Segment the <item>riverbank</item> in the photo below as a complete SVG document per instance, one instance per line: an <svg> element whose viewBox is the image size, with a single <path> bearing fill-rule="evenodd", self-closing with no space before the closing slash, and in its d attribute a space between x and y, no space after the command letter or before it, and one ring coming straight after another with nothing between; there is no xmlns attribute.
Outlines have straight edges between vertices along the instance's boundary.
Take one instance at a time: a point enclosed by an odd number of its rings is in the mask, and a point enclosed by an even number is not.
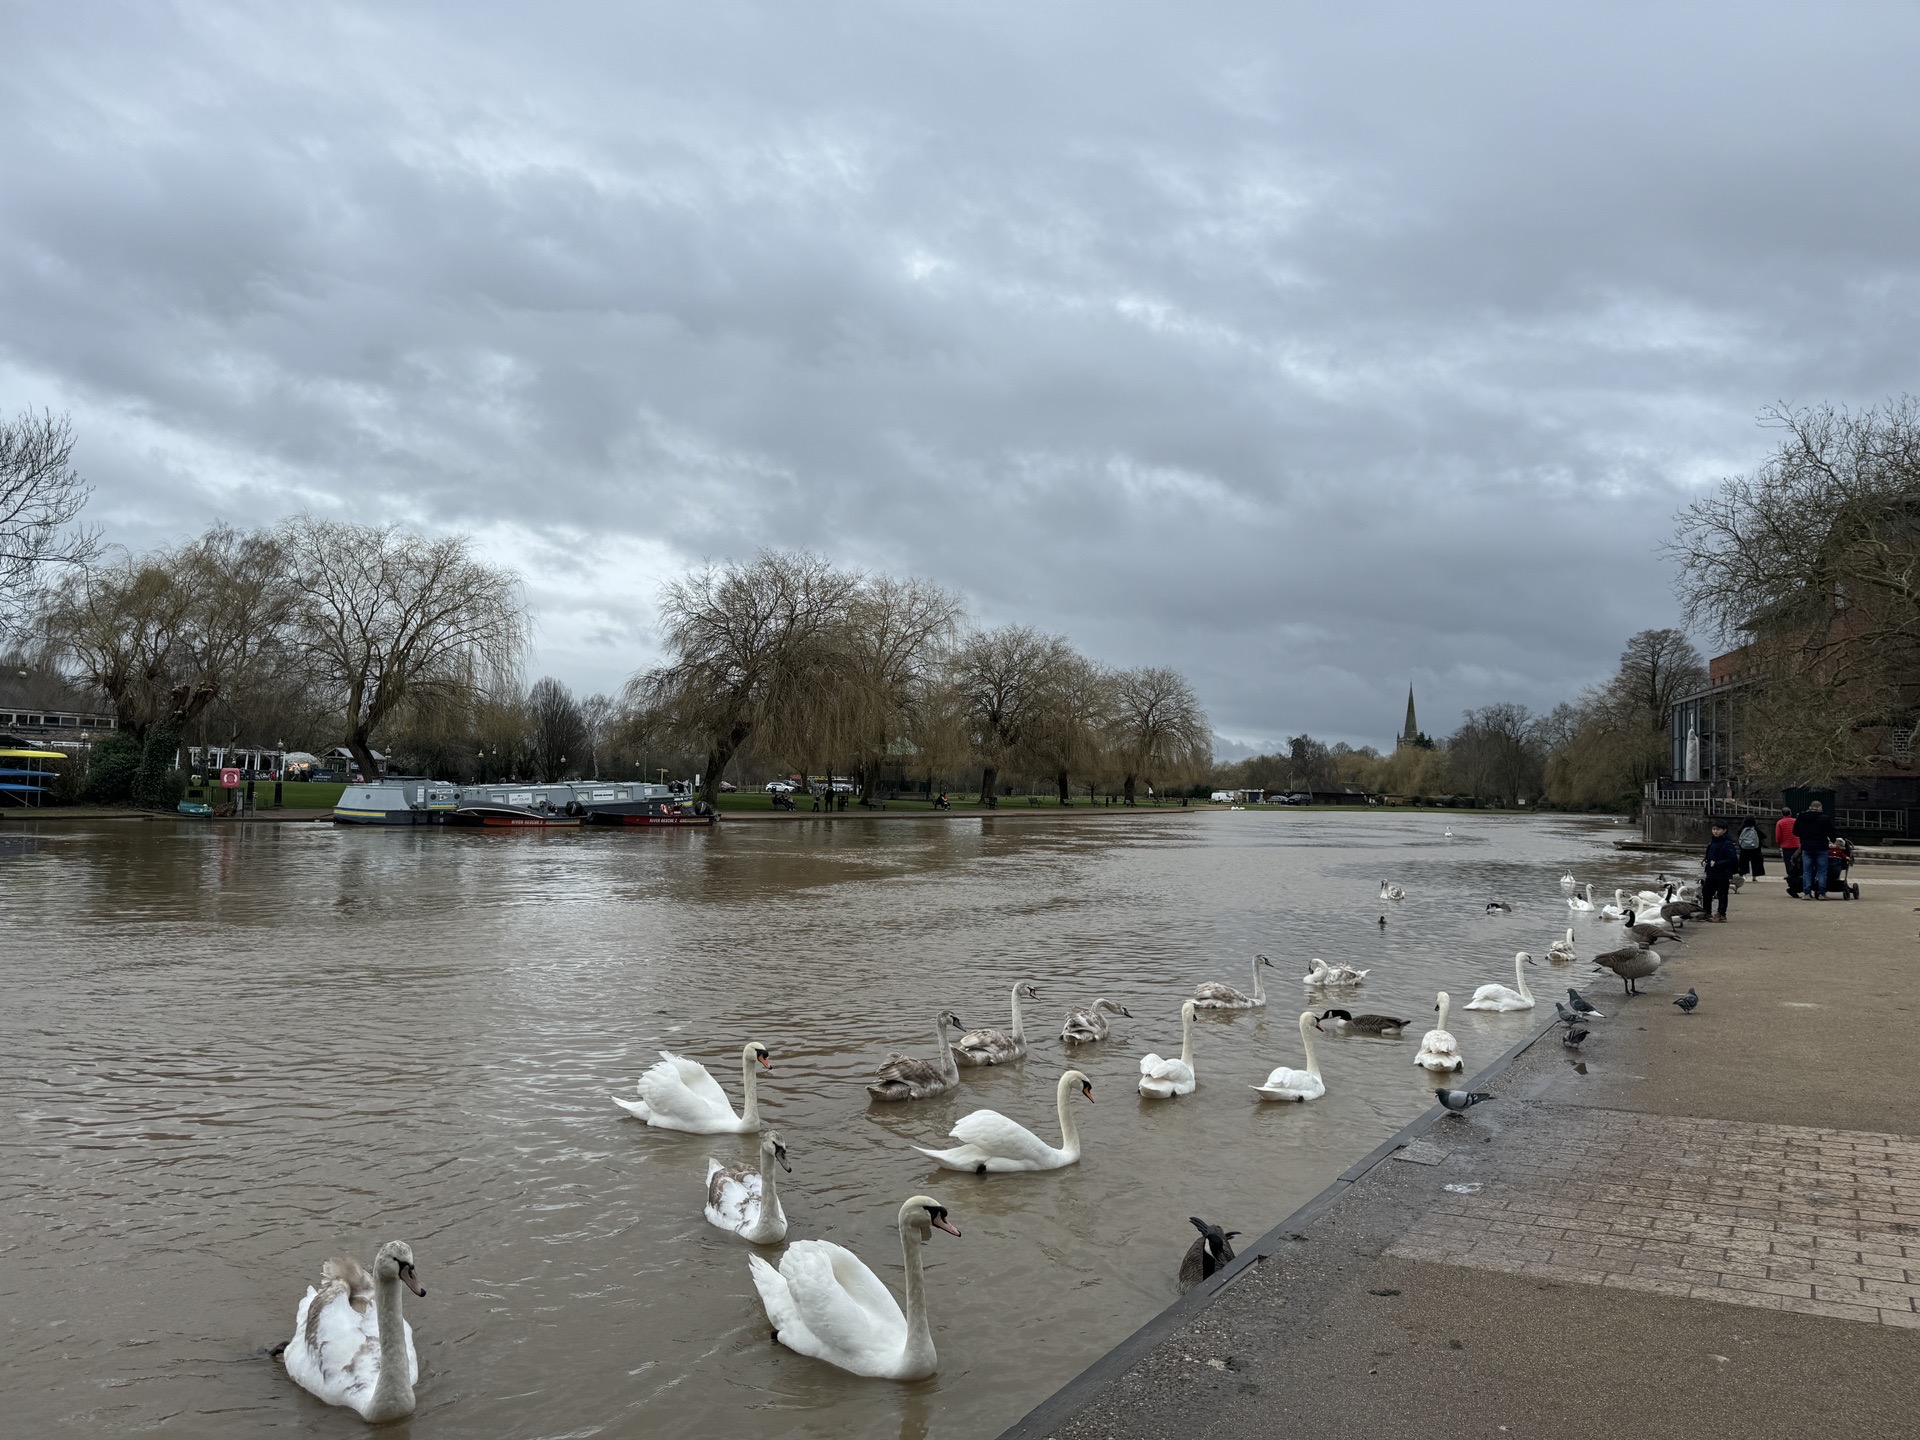
<svg viewBox="0 0 1920 1440"><path fill-rule="evenodd" d="M1575 1057L1549 1026L1471 1082L1501 1097L1458 1118L1433 1111L1250 1247L1230 1270L1181 1301L1007 1432L1004 1440L1155 1440L1216 1434L1254 1437L1630 1434L1775 1436L1900 1434L1920 1401L1920 1129L1911 1093L1920 1062L1914 921L1920 878L1897 867L1858 867L1861 902L1794 903L1776 875L1735 897L1729 925L1689 928L1688 941L1637 1001L1585 964L1562 972L1608 1014ZM1667 1003L1692 985L1702 997L1692 1016Z"/></svg>

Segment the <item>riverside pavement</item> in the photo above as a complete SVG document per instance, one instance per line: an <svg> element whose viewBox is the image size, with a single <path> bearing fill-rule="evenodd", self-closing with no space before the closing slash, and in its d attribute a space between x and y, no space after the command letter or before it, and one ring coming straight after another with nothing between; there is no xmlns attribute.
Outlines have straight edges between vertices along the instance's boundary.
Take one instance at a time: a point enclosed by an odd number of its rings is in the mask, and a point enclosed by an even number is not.
<svg viewBox="0 0 1920 1440"><path fill-rule="evenodd" d="M1004 1440L1189 1440L1193 1437L1456 1436L1845 1437L1920 1431L1920 916L1920 872L1856 865L1861 901L1790 901L1777 874L1734 896L1728 925L1694 925L1638 1000L1586 962L1556 969L1606 1011L1578 1056L1563 1050L1556 1025L1497 1073L1475 1079L1501 1101L1440 1119L1264 1240L1260 1254L1184 1302L1006 1433ZM1669 1002L1692 985L1702 1002L1691 1016ZM1185 1242L1172 1235L1164 1259L1171 1275Z"/></svg>

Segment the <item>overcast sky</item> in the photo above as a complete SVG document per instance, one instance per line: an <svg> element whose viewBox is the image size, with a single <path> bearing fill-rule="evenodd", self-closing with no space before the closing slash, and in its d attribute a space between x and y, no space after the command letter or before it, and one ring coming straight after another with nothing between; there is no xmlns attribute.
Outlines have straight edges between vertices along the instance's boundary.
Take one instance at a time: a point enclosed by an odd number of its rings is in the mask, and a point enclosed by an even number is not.
<svg viewBox="0 0 1920 1440"><path fill-rule="evenodd" d="M1429 731L1497 698L1544 708L1609 672L1627 633L1677 619L1659 543L1684 498L1766 453L1756 414L1773 401L1867 403L1917 388L1920 8L1907 4L1549 5L1448 0L1332 6L1022 3L174 6L146 3L0 7L0 409L71 411L107 537L136 547L298 511L464 532L526 575L540 625L534 672L605 690L653 658L652 603L662 580L703 559L808 547L849 565L927 576L962 592L980 623L1032 622L1112 664L1172 663L1190 675L1223 735L1265 743L1295 732L1387 745L1413 681Z"/></svg>

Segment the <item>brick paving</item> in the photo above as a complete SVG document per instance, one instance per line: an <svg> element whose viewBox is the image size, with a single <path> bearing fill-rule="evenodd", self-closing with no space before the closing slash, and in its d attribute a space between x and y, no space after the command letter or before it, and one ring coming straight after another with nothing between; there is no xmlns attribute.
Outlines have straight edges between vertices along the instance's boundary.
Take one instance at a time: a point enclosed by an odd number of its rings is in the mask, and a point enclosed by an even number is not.
<svg viewBox="0 0 1920 1440"><path fill-rule="evenodd" d="M1400 1258L1920 1329L1920 1139L1896 1135L1542 1104L1503 1137L1499 1175L1474 1194L1445 1193L1387 1252Z"/></svg>

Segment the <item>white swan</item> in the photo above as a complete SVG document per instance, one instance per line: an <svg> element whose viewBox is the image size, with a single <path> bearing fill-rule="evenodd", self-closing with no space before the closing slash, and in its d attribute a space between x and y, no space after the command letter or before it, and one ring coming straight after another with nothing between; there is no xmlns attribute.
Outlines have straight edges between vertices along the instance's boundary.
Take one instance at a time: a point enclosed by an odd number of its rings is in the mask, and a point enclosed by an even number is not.
<svg viewBox="0 0 1920 1440"><path fill-rule="evenodd" d="M1599 912L1605 920L1619 920L1626 912L1628 907L1624 899L1624 891L1617 888L1614 893L1614 900L1612 904L1601 906Z"/></svg>
<svg viewBox="0 0 1920 1440"><path fill-rule="evenodd" d="M755 1062L771 1071L769 1051L757 1042L748 1042L742 1049L743 1112L737 1117L722 1089L703 1065L663 1050L660 1061L642 1075L636 1086L642 1098L637 1101L611 1097L624 1109L654 1127L698 1134L755 1133L762 1128L757 1102Z"/></svg>
<svg viewBox="0 0 1920 1440"><path fill-rule="evenodd" d="M336 1258L324 1263L321 1285L308 1288L296 1311L294 1336L281 1351L287 1372L298 1384L328 1404L351 1408L370 1423L391 1420L413 1413L419 1368L411 1331L402 1314L401 1285L422 1297L427 1294L416 1278L410 1245L394 1240L379 1248L372 1276L351 1258Z"/></svg>
<svg viewBox="0 0 1920 1440"><path fill-rule="evenodd" d="M1385 878L1380 881L1379 899L1396 902L1404 900L1406 893L1404 889L1397 885L1390 884Z"/></svg>
<svg viewBox="0 0 1920 1440"><path fill-rule="evenodd" d="M1591 912L1595 908L1591 900L1592 884L1587 884L1584 895L1578 894L1568 897L1567 902L1571 911L1578 913Z"/></svg>
<svg viewBox="0 0 1920 1440"><path fill-rule="evenodd" d="M1252 963L1253 990L1251 996L1221 982L1203 982L1195 987L1193 1003L1200 1009L1235 1009L1264 1008L1267 1003L1262 981L1262 968L1273 966L1274 962L1263 954L1257 954Z"/></svg>
<svg viewBox="0 0 1920 1440"><path fill-rule="evenodd" d="M1561 876L1559 883L1563 891L1570 894L1577 889L1578 883L1570 871Z"/></svg>
<svg viewBox="0 0 1920 1440"><path fill-rule="evenodd" d="M1358 969L1344 962L1330 965L1319 957L1312 957L1309 972L1303 979L1303 983L1310 986L1341 987L1355 986L1363 982L1372 968Z"/></svg>
<svg viewBox="0 0 1920 1440"><path fill-rule="evenodd" d="M1283 1101L1303 1102L1320 1098L1326 1091L1311 1037L1311 1032L1320 1028L1318 1018L1311 1010L1302 1012L1298 1023L1306 1058L1306 1068L1302 1070L1283 1066L1273 1069L1262 1086L1251 1087L1265 1099Z"/></svg>
<svg viewBox="0 0 1920 1440"><path fill-rule="evenodd" d="M1182 1049L1179 1059L1164 1059L1156 1053L1150 1053L1140 1061L1139 1094L1146 1098L1169 1098L1193 1093L1197 1083L1193 1066L1192 1032L1194 1015L1199 1002L1187 999L1181 1007L1182 1027Z"/></svg>
<svg viewBox="0 0 1920 1440"><path fill-rule="evenodd" d="M755 1244L774 1244L785 1238L788 1226L776 1189L774 1164L791 1174L785 1143L775 1131L764 1132L758 1150L758 1169L744 1164L728 1167L709 1156L707 1175L707 1200L703 1212L708 1222Z"/></svg>
<svg viewBox="0 0 1920 1440"><path fill-rule="evenodd" d="M903 1202L898 1217L905 1270L906 1314L880 1279L852 1252L830 1241L798 1240L782 1255L778 1270L758 1255L749 1256L750 1272L778 1342L797 1352L865 1377L916 1381L936 1373L937 1359L926 1314L922 1251L935 1227L958 1238L961 1232L949 1222L947 1209L932 1197L916 1195Z"/></svg>
<svg viewBox="0 0 1920 1440"><path fill-rule="evenodd" d="M1577 958L1573 941L1573 931L1570 926L1565 932L1564 938L1554 941L1547 952L1547 959L1554 963L1569 963Z"/></svg>
<svg viewBox="0 0 1920 1440"><path fill-rule="evenodd" d="M1062 1145L1053 1148L1024 1127L993 1110L978 1110L962 1118L948 1133L962 1144L946 1151L913 1146L945 1167L979 1174L1051 1170L1077 1163L1081 1153L1080 1139L1068 1106L1068 1096L1076 1081L1088 1102L1093 1100L1091 1083L1081 1071L1070 1069L1063 1074L1057 1086L1057 1114L1062 1135Z"/></svg>
<svg viewBox="0 0 1920 1440"><path fill-rule="evenodd" d="M1514 957L1517 989L1498 984L1490 984L1479 987L1464 1008L1470 1010L1486 1010L1504 1012L1530 1010L1535 1007L1535 998L1527 987L1524 967L1535 963L1530 954L1521 950Z"/></svg>
<svg viewBox="0 0 1920 1440"><path fill-rule="evenodd" d="M1025 1058L1027 1051L1027 1041L1024 1035L1021 1002L1023 998L1038 999L1040 993L1034 985L1024 982L1013 987L1011 999L1011 1032L1003 1032L996 1029L982 1029L966 1032L953 1048L954 1058L959 1065L973 1067L989 1066Z"/></svg>
<svg viewBox="0 0 1920 1440"><path fill-rule="evenodd" d="M1450 1072L1464 1070L1464 1063L1456 1039L1445 1028L1450 999L1447 992L1442 991L1437 994L1436 1010L1439 1017L1435 1027L1424 1035L1414 1063L1428 1070Z"/></svg>

